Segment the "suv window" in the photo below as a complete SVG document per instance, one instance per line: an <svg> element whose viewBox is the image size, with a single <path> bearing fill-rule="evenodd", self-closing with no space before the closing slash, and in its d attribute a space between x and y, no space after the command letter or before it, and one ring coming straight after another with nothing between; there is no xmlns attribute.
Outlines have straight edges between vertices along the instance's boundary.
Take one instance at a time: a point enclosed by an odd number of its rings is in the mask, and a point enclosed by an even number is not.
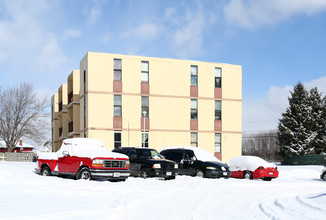
<svg viewBox="0 0 326 220"><path fill-rule="evenodd" d="M151 149L140 149L138 150L137 151L139 160L140 159L163 159L161 155L155 150Z"/></svg>
<svg viewBox="0 0 326 220"><path fill-rule="evenodd" d="M184 152L184 154L183 159L186 160L193 160L195 158L194 153L192 150L188 150Z"/></svg>
<svg viewBox="0 0 326 220"><path fill-rule="evenodd" d="M163 151L162 154L168 159L175 161L181 161L183 157L183 152L178 150L174 151L176 150L165 150L167 151Z"/></svg>

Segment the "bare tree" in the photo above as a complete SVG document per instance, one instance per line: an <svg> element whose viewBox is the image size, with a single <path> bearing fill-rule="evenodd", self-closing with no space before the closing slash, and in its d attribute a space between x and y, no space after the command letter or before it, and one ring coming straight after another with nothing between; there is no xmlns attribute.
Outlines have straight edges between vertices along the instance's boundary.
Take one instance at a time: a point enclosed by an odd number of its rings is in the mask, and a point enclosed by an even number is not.
<svg viewBox="0 0 326 220"><path fill-rule="evenodd" d="M260 133L249 135L244 136L242 142L242 154L245 155L249 155L258 156L266 160L271 161L280 161L281 159L279 148L279 147L276 142L276 139L277 135L276 131L268 131Z"/></svg>
<svg viewBox="0 0 326 220"><path fill-rule="evenodd" d="M39 143L46 138L45 137L47 128L45 119L46 115L44 112L45 108L48 107L48 98L43 98L41 99L37 97L36 93L33 92L33 85L26 83L21 83L19 87L14 87L0 90L0 137L6 144L8 151L12 151L18 142L22 137L25 137L35 141L37 143Z"/></svg>

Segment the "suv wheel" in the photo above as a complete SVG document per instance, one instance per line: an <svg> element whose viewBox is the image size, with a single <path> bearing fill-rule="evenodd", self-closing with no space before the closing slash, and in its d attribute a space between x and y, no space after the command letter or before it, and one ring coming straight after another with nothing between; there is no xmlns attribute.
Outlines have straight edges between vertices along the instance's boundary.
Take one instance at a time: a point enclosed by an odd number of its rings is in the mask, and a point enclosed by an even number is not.
<svg viewBox="0 0 326 220"><path fill-rule="evenodd" d="M326 171L325 171L322 176L322 178L325 182L326 180Z"/></svg>
<svg viewBox="0 0 326 220"><path fill-rule="evenodd" d="M149 174L149 169L147 168L142 168L140 172L140 177L144 178L145 179L151 176Z"/></svg>

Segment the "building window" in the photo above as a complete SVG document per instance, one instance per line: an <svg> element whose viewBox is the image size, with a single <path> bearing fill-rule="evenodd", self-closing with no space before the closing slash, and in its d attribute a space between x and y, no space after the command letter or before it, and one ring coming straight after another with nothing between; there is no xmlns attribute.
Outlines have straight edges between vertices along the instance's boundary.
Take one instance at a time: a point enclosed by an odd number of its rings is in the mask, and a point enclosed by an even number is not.
<svg viewBox="0 0 326 220"><path fill-rule="evenodd" d="M114 95L114 116L121 117L122 115L122 100L121 95Z"/></svg>
<svg viewBox="0 0 326 220"><path fill-rule="evenodd" d="M122 135L121 131L114 131L114 148L118 148L121 147L121 139L122 141L121 135Z"/></svg>
<svg viewBox="0 0 326 220"><path fill-rule="evenodd" d="M214 148L214 152L217 153L221 153L221 133L215 133L215 137Z"/></svg>
<svg viewBox="0 0 326 220"><path fill-rule="evenodd" d="M198 140L197 133L195 132L191 132L191 141L190 145L194 147L198 147Z"/></svg>
<svg viewBox="0 0 326 220"><path fill-rule="evenodd" d="M149 62L147 61L142 61L141 64L141 81L144 82L149 82Z"/></svg>
<svg viewBox="0 0 326 220"><path fill-rule="evenodd" d="M198 119L198 103L197 99L191 99L191 119Z"/></svg>
<svg viewBox="0 0 326 220"><path fill-rule="evenodd" d="M215 100L215 120L221 120L221 101L219 100Z"/></svg>
<svg viewBox="0 0 326 220"><path fill-rule="evenodd" d="M84 109L83 107L84 113L84 128L86 128L86 123L87 109L86 95L84 95Z"/></svg>
<svg viewBox="0 0 326 220"><path fill-rule="evenodd" d="M117 81L121 81L122 79L122 63L121 59L114 59L114 80Z"/></svg>
<svg viewBox="0 0 326 220"><path fill-rule="evenodd" d="M197 86L198 84L198 67L193 65L191 67L191 85L193 86Z"/></svg>
<svg viewBox="0 0 326 220"><path fill-rule="evenodd" d="M149 117L149 97L147 96L142 96L141 99L141 116L144 117L144 111L146 112L145 117Z"/></svg>
<svg viewBox="0 0 326 220"><path fill-rule="evenodd" d="M142 135L142 147L144 147L148 148L149 144L149 133L147 132L143 132L141 133Z"/></svg>
<svg viewBox="0 0 326 220"><path fill-rule="evenodd" d="M221 77L222 72L221 68L215 68L215 87L217 88L221 88L221 83L222 83L221 79L222 75Z"/></svg>

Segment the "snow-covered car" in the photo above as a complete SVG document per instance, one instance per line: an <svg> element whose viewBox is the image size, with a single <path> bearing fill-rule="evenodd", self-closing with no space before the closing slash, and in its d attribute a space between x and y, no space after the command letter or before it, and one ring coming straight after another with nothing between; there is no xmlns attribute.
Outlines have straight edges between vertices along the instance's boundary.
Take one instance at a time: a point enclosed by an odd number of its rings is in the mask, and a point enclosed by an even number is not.
<svg viewBox="0 0 326 220"><path fill-rule="evenodd" d="M178 163L179 167L179 175L188 175L201 177L216 178L224 177L225 178L229 178L231 174L228 166L220 161L206 150L200 148L188 146L181 146L179 147L169 147L163 148L160 152L166 159L172 160Z"/></svg>
<svg viewBox="0 0 326 220"><path fill-rule="evenodd" d="M77 179L94 179L98 178L119 181L123 181L127 179L130 174L129 167L130 166L129 159L126 155L117 153L109 152L104 146L102 141L96 139L84 138L75 138L71 139L65 139L62 144L60 150L54 153L39 153L37 160L37 164L36 173L46 176L55 175L67 175L75 177Z"/></svg>
<svg viewBox="0 0 326 220"><path fill-rule="evenodd" d="M255 156L239 156L233 158L226 162L228 165L232 173L231 172L231 177L237 178L254 179L262 179L266 181L270 181L274 178L278 178L279 172L276 165L268 162L259 157Z"/></svg>
<svg viewBox="0 0 326 220"><path fill-rule="evenodd" d="M326 181L326 169L322 170L320 178L325 181ZM325 165L325 167L326 167L326 166Z"/></svg>

